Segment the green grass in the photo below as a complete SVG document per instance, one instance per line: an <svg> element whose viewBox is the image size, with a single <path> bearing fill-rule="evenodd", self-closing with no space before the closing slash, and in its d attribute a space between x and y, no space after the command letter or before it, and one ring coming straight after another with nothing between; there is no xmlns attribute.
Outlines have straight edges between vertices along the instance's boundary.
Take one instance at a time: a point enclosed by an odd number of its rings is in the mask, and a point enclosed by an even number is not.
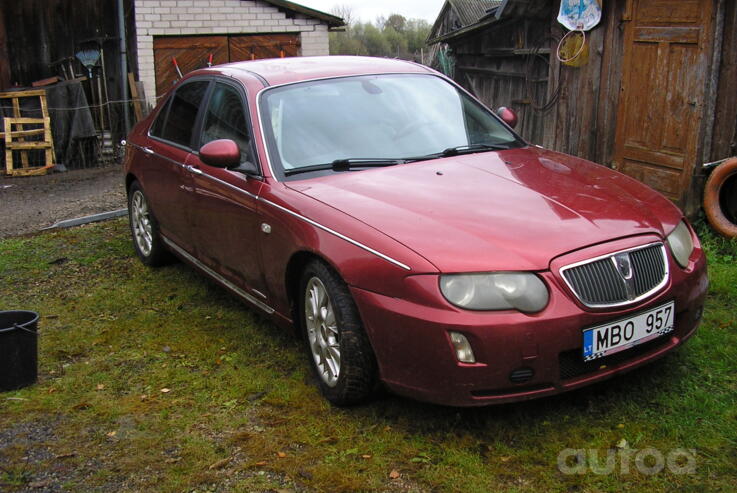
<svg viewBox="0 0 737 493"><path fill-rule="evenodd" d="M298 341L183 264L153 270L143 267L133 255L125 219L73 229L0 241L0 309L30 309L41 313L39 384L22 390L0 394L0 490L23 490L53 474L57 483L70 490L129 491L512 491L737 491L737 339L734 307L737 300L737 246L700 228L710 259L711 289L702 329L683 348L663 360L628 375L580 391L528 403L469 410L438 407L387 395L362 407L339 409L326 404L312 383L306 356ZM659 449L664 455L677 448L695 450L694 473L642 475L633 464L626 475L619 466L611 474L561 474L555 462L565 448L597 450L601 462L624 439L630 449Z"/></svg>

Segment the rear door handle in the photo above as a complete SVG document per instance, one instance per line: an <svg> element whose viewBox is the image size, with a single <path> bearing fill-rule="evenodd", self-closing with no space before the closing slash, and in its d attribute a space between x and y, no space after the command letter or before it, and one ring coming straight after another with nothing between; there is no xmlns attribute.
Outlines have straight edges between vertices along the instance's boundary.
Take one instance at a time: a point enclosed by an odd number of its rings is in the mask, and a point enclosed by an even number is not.
<svg viewBox="0 0 737 493"><path fill-rule="evenodd" d="M156 153L150 148L148 147L143 147L142 149L145 154L152 155Z"/></svg>

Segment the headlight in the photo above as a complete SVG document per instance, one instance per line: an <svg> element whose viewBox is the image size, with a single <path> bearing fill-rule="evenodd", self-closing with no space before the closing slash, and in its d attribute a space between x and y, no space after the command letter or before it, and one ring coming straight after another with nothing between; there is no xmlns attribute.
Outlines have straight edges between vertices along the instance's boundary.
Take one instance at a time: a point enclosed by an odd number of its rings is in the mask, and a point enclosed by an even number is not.
<svg viewBox="0 0 737 493"><path fill-rule="evenodd" d="M683 220L667 238L671 251L676 261L681 267L686 268L688 265L690 256L694 249L694 245L690 230Z"/></svg>
<svg viewBox="0 0 737 493"><path fill-rule="evenodd" d="M510 273L467 274L459 275L444 275L440 277L440 286L443 296L452 304L468 310L505 310L514 309L529 313L541 311L547 305L549 297L548 291L545 285L539 277L531 273Z"/></svg>

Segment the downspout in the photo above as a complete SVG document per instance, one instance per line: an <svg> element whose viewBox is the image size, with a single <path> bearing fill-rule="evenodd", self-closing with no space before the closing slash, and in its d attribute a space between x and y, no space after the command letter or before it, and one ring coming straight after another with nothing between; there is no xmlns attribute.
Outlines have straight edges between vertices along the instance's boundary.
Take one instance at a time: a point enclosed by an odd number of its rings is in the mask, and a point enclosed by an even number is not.
<svg viewBox="0 0 737 493"><path fill-rule="evenodd" d="M121 72L120 81L120 92L123 103L124 122L125 122L124 134L127 135L130 129L130 111L128 99L128 76L127 53L127 44L125 23L124 0L117 0L118 22L118 28L120 47L120 68Z"/></svg>

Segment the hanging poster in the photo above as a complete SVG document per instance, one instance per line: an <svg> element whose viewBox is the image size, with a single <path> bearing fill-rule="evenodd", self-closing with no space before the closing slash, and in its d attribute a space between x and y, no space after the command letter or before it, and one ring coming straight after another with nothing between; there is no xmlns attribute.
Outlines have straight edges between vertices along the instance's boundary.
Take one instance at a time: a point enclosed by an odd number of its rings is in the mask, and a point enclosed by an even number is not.
<svg viewBox="0 0 737 493"><path fill-rule="evenodd" d="M588 31L597 26L601 20L602 15L600 1L602 0L561 0L560 10L559 12L558 21L569 30Z"/></svg>

